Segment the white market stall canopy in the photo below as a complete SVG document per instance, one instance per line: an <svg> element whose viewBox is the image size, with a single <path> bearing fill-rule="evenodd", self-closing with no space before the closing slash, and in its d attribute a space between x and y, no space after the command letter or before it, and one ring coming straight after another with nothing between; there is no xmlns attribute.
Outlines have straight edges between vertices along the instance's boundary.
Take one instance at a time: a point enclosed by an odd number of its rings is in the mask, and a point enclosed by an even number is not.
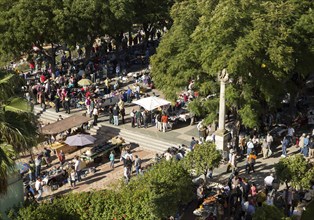
<svg viewBox="0 0 314 220"><path fill-rule="evenodd" d="M153 110L161 106L167 105L172 103L166 100L155 96L151 96L151 97L140 99L132 102L134 103L141 106L145 109L149 111Z"/></svg>

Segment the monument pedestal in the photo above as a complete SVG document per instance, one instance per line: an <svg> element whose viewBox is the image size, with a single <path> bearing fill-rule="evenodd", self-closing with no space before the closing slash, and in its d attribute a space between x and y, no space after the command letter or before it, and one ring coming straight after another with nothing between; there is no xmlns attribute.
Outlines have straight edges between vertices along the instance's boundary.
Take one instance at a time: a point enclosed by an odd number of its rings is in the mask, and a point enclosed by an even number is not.
<svg viewBox="0 0 314 220"><path fill-rule="evenodd" d="M225 130L226 131L217 130L215 133L215 139L216 149L218 150L227 151L228 149L227 150L228 137L230 136L229 132Z"/></svg>

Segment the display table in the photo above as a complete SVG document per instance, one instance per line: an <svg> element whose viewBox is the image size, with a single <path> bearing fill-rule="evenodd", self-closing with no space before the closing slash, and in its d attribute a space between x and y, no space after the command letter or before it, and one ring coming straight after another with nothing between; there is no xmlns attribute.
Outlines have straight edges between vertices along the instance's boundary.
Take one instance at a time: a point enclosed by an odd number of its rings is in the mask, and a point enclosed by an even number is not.
<svg viewBox="0 0 314 220"><path fill-rule="evenodd" d="M60 142L56 142L51 145L51 149L55 150L57 154L58 153L59 153L61 149L63 152L64 153L70 153L78 149L76 148L78 147L72 146L70 146L64 143Z"/></svg>
<svg viewBox="0 0 314 220"><path fill-rule="evenodd" d="M80 158L85 161L89 162L92 161L97 162L98 159L101 160L103 156L108 155L106 154L110 155L108 154L112 151L118 150L116 149L119 148L119 145L108 143L106 143L106 144L102 146L98 146L94 147L90 150L80 155Z"/></svg>

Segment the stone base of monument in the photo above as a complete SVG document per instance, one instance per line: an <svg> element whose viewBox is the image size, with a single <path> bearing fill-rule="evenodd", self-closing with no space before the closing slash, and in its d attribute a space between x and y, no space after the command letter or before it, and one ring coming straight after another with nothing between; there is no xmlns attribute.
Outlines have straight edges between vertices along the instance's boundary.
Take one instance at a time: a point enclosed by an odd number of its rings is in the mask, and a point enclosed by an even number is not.
<svg viewBox="0 0 314 220"><path fill-rule="evenodd" d="M228 139L230 137L230 133L226 131L221 131L217 130L215 133L215 140L216 148L217 150L226 151L229 149L227 147Z"/></svg>

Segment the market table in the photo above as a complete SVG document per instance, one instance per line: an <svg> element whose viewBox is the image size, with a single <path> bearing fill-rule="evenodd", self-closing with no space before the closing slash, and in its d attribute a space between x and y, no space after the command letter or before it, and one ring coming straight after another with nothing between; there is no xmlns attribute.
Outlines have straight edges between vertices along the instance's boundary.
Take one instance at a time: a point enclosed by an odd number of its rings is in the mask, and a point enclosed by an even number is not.
<svg viewBox="0 0 314 220"><path fill-rule="evenodd" d="M64 153L70 153L76 150L78 148L74 146L70 146L64 143L60 142L56 142L51 145L51 149L55 150L57 154L58 153L59 153L61 149L63 152Z"/></svg>
<svg viewBox="0 0 314 220"><path fill-rule="evenodd" d="M101 160L103 156L104 156L110 152L114 150L115 152L117 148L119 148L120 145L108 143L106 143L106 144L98 146L93 147L88 153L88 151L80 155L80 157L82 160L90 162L93 161L96 163L100 160Z"/></svg>

